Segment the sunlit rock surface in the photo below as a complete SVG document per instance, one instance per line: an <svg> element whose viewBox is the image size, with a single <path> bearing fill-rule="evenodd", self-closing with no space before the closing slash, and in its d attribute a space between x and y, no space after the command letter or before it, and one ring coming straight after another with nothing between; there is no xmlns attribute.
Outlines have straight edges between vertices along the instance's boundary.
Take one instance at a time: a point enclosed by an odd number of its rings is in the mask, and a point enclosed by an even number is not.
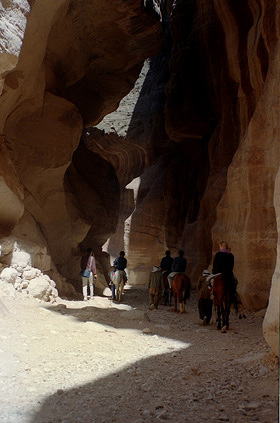
<svg viewBox="0 0 280 423"><path fill-rule="evenodd" d="M96 188L91 179L103 175L106 180L108 164L96 155L97 164L96 173L84 175L91 165L84 165L83 160L90 161L90 153L83 153L83 144L78 148L84 124L95 123L115 108L132 87L145 59L153 53L159 45L160 26L157 17L150 13L137 1L126 3L120 0L114 2L82 1L61 1L53 3L38 1L31 2L11 0L2 2L0 7L1 21L0 27L1 87L0 108L1 146L0 176L1 194L0 227L1 235L8 236L25 211L33 217L33 229L29 226L29 237L39 229L57 270L80 289L79 263L81 252L79 248L90 244L101 253L101 246L112 232L118 220L119 196L117 187L115 204L109 201L109 195L116 190L113 181L117 179L112 170L107 181L108 191L100 186ZM60 283L60 295L67 295L69 288ZM92 230L93 218L96 224ZM97 222L98 214L102 220Z"/></svg>
<svg viewBox="0 0 280 423"><path fill-rule="evenodd" d="M194 287L201 271L210 264L220 238L228 241L236 259L235 272L239 281L238 290L247 309L256 310L269 306L264 325L265 337L275 350L277 311L275 288L279 285L277 253L278 186L275 180L279 167L279 27L280 5L276 0L235 2L200 0L192 1L129 1L63 1L55 2L7 0L0 5L0 150L0 220L1 268L9 265L16 244L22 254L30 254L33 267L46 271L55 282L60 295L74 295L74 287L80 291L79 263L81 252L89 246L93 247L97 258L100 290L106 284L109 262L123 247L128 254L130 283L145 283L152 265L157 264L167 247L175 254L177 248L184 248L188 261L188 270Z"/></svg>

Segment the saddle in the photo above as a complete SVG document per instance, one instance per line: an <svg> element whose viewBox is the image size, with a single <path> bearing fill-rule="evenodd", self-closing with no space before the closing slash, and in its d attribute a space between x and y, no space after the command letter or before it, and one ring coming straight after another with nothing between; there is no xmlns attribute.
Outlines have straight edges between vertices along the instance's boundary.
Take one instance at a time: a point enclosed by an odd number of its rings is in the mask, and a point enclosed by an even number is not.
<svg viewBox="0 0 280 423"><path fill-rule="evenodd" d="M206 280L208 283L208 289L211 291L210 298L212 300L214 299L213 290L214 281L216 278L217 277L221 275L223 273L219 273L215 274L210 274L206 279Z"/></svg>

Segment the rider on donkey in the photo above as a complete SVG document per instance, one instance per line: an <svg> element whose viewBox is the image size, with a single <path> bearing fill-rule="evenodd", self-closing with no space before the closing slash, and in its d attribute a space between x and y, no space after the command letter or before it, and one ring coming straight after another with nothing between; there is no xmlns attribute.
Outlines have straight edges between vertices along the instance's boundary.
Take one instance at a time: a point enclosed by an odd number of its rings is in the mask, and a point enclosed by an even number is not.
<svg viewBox="0 0 280 423"><path fill-rule="evenodd" d="M116 300L120 303L123 292L124 286L127 281L127 277L126 274L125 269L127 266L127 261L125 257L125 253L126 252L122 251L119 253L119 257L114 260L113 265L115 268L114 276L112 281L115 286L115 290Z"/></svg>
<svg viewBox="0 0 280 423"><path fill-rule="evenodd" d="M125 253L126 252L122 251L119 253L119 257L118 257L114 260L113 265L114 266L116 270L124 271L125 273L125 269L127 266L127 261L125 257ZM127 277L125 275L125 277L127 281Z"/></svg>
<svg viewBox="0 0 280 423"><path fill-rule="evenodd" d="M171 287L172 281L176 274L179 273L185 273L187 262L186 258L184 256L184 252L183 250L179 250L178 252L178 256L174 259L172 266L172 271L169 275L168 278L170 289Z"/></svg>
<svg viewBox="0 0 280 423"><path fill-rule="evenodd" d="M227 286L229 290L231 302L235 303L236 299L236 280L233 274L234 260L234 256L229 249L228 244L224 241L219 242L219 251L215 255L213 263L213 267L212 272L213 274L222 273Z"/></svg>
<svg viewBox="0 0 280 423"><path fill-rule="evenodd" d="M165 253L165 256L161 259L160 266L163 275L164 289L163 298L164 296L164 305L166 305L170 304L170 290L168 280L168 275L171 273L174 260L171 256L171 253L168 249Z"/></svg>

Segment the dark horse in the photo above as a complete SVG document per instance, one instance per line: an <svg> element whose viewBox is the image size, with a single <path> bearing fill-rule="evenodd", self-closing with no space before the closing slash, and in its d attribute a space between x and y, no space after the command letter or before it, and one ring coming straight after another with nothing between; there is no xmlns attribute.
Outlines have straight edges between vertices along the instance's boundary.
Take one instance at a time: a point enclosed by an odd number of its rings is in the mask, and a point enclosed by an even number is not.
<svg viewBox="0 0 280 423"><path fill-rule="evenodd" d="M230 304L231 303L230 298L230 291L228 287L222 274L217 274L212 277L210 281L212 287L213 301L217 314L217 328L219 331L221 328L223 333L229 328L229 324Z"/></svg>
<svg viewBox="0 0 280 423"><path fill-rule="evenodd" d="M172 281L171 291L174 298L174 311L177 312L177 304L179 301L179 310L182 314L183 313L185 312L185 308L186 300L189 299L190 295L190 290L191 286L190 279L186 275L182 273L177 273L179 274L176 274Z"/></svg>

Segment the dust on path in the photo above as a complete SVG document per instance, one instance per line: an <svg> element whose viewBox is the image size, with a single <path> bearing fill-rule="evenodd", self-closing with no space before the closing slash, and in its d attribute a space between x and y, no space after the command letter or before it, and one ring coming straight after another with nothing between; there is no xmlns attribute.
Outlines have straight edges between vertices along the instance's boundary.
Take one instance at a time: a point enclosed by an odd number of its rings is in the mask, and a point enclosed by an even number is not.
<svg viewBox="0 0 280 423"><path fill-rule="evenodd" d="M165 421L180 423L228 422L235 423L276 423L278 419L278 380L277 363L262 337L261 329L263 316L251 313L245 320L239 320L231 313L231 329L223 335L212 326L203 328L198 319L195 294L187 305L187 313L183 315L173 313L162 305L158 311L147 311L146 294L142 289L133 288L125 291L124 304L115 304L106 297L97 297L87 302L60 300L59 304L51 306L19 295L13 300L6 297L3 301L10 313L1 316L0 349L0 395L1 423L111 423L151 423Z"/></svg>

